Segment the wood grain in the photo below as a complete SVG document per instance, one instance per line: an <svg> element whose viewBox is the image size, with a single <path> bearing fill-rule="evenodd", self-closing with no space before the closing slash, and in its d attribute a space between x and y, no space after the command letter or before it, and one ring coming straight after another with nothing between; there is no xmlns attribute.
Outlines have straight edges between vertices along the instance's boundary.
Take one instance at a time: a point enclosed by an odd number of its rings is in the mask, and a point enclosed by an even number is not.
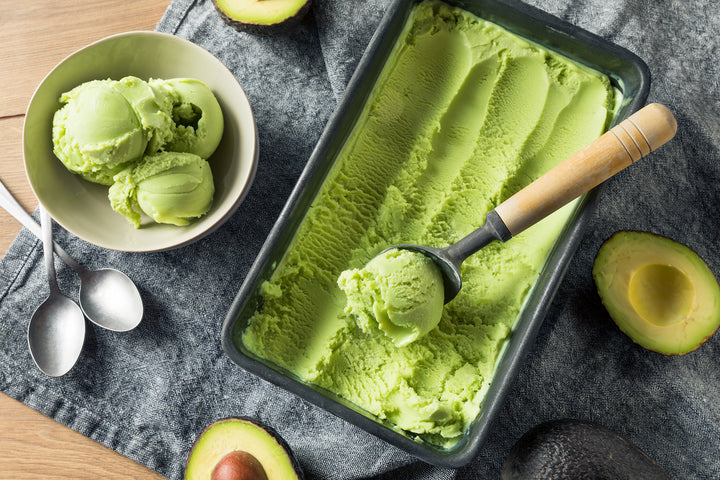
<svg viewBox="0 0 720 480"><path fill-rule="evenodd" d="M29 99L40 80L61 60L76 50L94 41L115 33L134 30L153 30L169 4L169 0L77 0L60 2L48 0L0 0L0 57L2 61L0 72L0 118L24 113Z"/></svg>
<svg viewBox="0 0 720 480"><path fill-rule="evenodd" d="M75 0L62 2L47 0L0 0L0 132L0 179L28 211L33 211L38 203L27 182L22 160L22 130L25 110L35 88L46 74L66 56L89 43L115 33L134 30L153 30L171 0ZM119 454L48 418L0 392L0 479L7 480L71 479L75 480L96 479L157 480L163 477ZM0 211L0 255L4 255L20 228L20 224L4 211Z"/></svg>
<svg viewBox="0 0 720 480"><path fill-rule="evenodd" d="M0 172L0 179L27 211L32 211L37 205L37 201L28 184L22 162L22 145L21 141L24 115L0 119L0 129L4 134L0 136L0 155L2 155L2 168ZM20 230L20 224L4 210L0 209L0 255L4 255L12 241Z"/></svg>
<svg viewBox="0 0 720 480"><path fill-rule="evenodd" d="M162 479L163 477L76 432L57 423L3 394L0 398L0 459L0 477L4 480L43 479L64 480L105 479L112 480L143 480Z"/></svg>

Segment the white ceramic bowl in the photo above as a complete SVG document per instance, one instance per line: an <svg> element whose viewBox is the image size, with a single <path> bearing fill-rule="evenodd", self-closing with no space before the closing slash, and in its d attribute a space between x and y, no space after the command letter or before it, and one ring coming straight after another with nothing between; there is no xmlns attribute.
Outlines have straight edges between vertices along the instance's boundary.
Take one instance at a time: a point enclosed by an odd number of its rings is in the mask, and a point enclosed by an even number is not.
<svg viewBox="0 0 720 480"><path fill-rule="evenodd" d="M144 252L166 250L186 245L212 232L226 221L238 208L247 193L254 178L258 159L256 126L248 99L232 73L213 55L191 42L169 34L147 31L138 31L114 35L90 44L67 57L48 74L37 88L27 108L23 134L24 163L29 183L39 201L59 224L78 237L100 247L122 251ZM165 79L181 77L200 79L213 91L223 110L225 126L220 146L209 159L215 184L215 194L212 208L206 215L183 227L155 223L145 219L140 229L136 229L121 215L113 211L107 197L108 187L90 182L68 171L52 152L52 116L61 105L58 100L61 94L86 81L111 78L116 80L131 74L142 79L157 78Z"/></svg>

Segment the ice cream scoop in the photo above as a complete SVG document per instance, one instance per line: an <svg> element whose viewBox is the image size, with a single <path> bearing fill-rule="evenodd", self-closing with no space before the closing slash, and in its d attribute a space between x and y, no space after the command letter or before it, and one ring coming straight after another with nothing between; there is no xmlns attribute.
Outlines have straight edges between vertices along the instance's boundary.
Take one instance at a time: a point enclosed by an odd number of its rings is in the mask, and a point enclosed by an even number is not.
<svg viewBox="0 0 720 480"><path fill-rule="evenodd" d="M435 262L444 279L444 303L450 302L460 292L462 285L461 266L465 259L493 241L498 240L504 242L533 225L555 211L669 141L676 134L677 126L675 118L668 108L656 103L646 106L601 136L589 145L572 156L487 213L485 223L479 228L452 245L442 248L405 244L396 246L391 249L404 249L423 253Z"/></svg>
<svg viewBox="0 0 720 480"><path fill-rule="evenodd" d="M362 269L347 270L340 275L338 283L347 296L346 313L352 314L361 328L368 333L376 327L391 339L396 346L401 347L424 335L436 326L443 310L443 276L432 260L425 255L409 250L393 249L375 257Z"/></svg>
<svg viewBox="0 0 720 480"><path fill-rule="evenodd" d="M137 166L127 169L115 176L115 183L110 187L108 195L113 209L124 215L136 227L140 227L140 209L156 222L177 225L187 225L191 219L199 217L207 213L212 204L214 191L213 177L208 162L202 158L191 153L169 152L161 152L155 155L147 156Z"/></svg>
<svg viewBox="0 0 720 480"><path fill-rule="evenodd" d="M151 80L150 85L154 88L168 91L177 96L172 112L172 117L175 125L172 137L165 147L166 150L193 153L205 159L209 158L217 148L221 140L224 128L224 119L220 105L213 93L204 83L196 79L182 78L176 78L167 80Z"/></svg>
<svg viewBox="0 0 720 480"><path fill-rule="evenodd" d="M145 152L148 142L148 135L132 105L111 80L97 80L82 84L61 96L59 101L65 105L54 114L52 130L54 153L71 172L79 174L89 181L106 185L112 184L112 177L127 165L140 159Z"/></svg>
<svg viewBox="0 0 720 480"><path fill-rule="evenodd" d="M207 160L219 146L224 130L224 119L220 105L210 88L199 80L187 78L153 79L146 81L134 76L127 76L117 80L95 80L84 83L61 95L59 100L63 105L53 116L53 151L67 169L90 181L110 186L108 193L113 209L125 215L137 229L140 225L140 210L159 223L186 225L193 219L205 214L211 206L214 189L212 174Z"/></svg>
<svg viewBox="0 0 720 480"><path fill-rule="evenodd" d="M139 119L143 128L147 132L148 142L144 154L153 154L161 150L168 141L173 138L175 126L172 116L173 108L179 101L178 95L172 90L161 88L154 82L149 83L137 77L128 76L112 83L114 88L123 95L133 108Z"/></svg>

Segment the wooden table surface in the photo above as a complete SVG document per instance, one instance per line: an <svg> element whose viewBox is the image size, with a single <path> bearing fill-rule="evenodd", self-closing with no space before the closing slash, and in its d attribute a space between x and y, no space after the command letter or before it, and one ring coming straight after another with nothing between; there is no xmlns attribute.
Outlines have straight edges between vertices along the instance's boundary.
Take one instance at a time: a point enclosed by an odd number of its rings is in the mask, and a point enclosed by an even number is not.
<svg viewBox="0 0 720 480"><path fill-rule="evenodd" d="M0 131L6 132L0 138L0 179L16 197L27 211L32 212L38 203L27 182L22 161L22 130L25 110L35 88L46 74L67 55L93 41L115 33L134 30L153 30L171 0L0 0ZM33 410L0 392L0 480L48 479L159 479L163 477ZM20 228L20 224L3 210L0 214L0 256L4 255Z"/></svg>

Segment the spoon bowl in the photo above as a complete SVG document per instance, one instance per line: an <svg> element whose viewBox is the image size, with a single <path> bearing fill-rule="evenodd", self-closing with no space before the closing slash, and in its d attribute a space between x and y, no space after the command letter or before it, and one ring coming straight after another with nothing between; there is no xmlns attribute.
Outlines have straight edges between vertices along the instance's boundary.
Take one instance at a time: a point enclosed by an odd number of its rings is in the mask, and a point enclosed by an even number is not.
<svg viewBox="0 0 720 480"><path fill-rule="evenodd" d="M50 295L35 311L29 323L27 337L31 355L38 368L48 376L57 377L66 374L75 364L80 355L85 340L85 319L82 311L77 304L61 293L57 284L54 262L51 219L48 213L41 206L42 238L43 242L45 263L50 291Z"/></svg>
<svg viewBox="0 0 720 480"><path fill-rule="evenodd" d="M462 288L461 265L466 258L494 240L506 241L512 236L496 212L492 211L487 214L485 224L457 242L445 248L441 248L411 244L401 244L385 250L400 249L405 249L421 253L432 259L443 274L444 302L446 304L455 298Z"/></svg>
<svg viewBox="0 0 720 480"><path fill-rule="evenodd" d="M85 325L82 311L75 302L61 294L51 294L36 310L32 316L28 330L28 343L32 358L40 370L48 376L57 377L64 375L74 366L81 352L85 334Z"/></svg>
<svg viewBox="0 0 720 480"><path fill-rule="evenodd" d="M81 270L77 271L81 281L79 299L81 307L86 316L95 324L112 331L123 332L134 329L142 320L143 312L143 304L139 293L133 282L123 273L117 270L108 268L96 270L89 270L81 267Z"/></svg>

